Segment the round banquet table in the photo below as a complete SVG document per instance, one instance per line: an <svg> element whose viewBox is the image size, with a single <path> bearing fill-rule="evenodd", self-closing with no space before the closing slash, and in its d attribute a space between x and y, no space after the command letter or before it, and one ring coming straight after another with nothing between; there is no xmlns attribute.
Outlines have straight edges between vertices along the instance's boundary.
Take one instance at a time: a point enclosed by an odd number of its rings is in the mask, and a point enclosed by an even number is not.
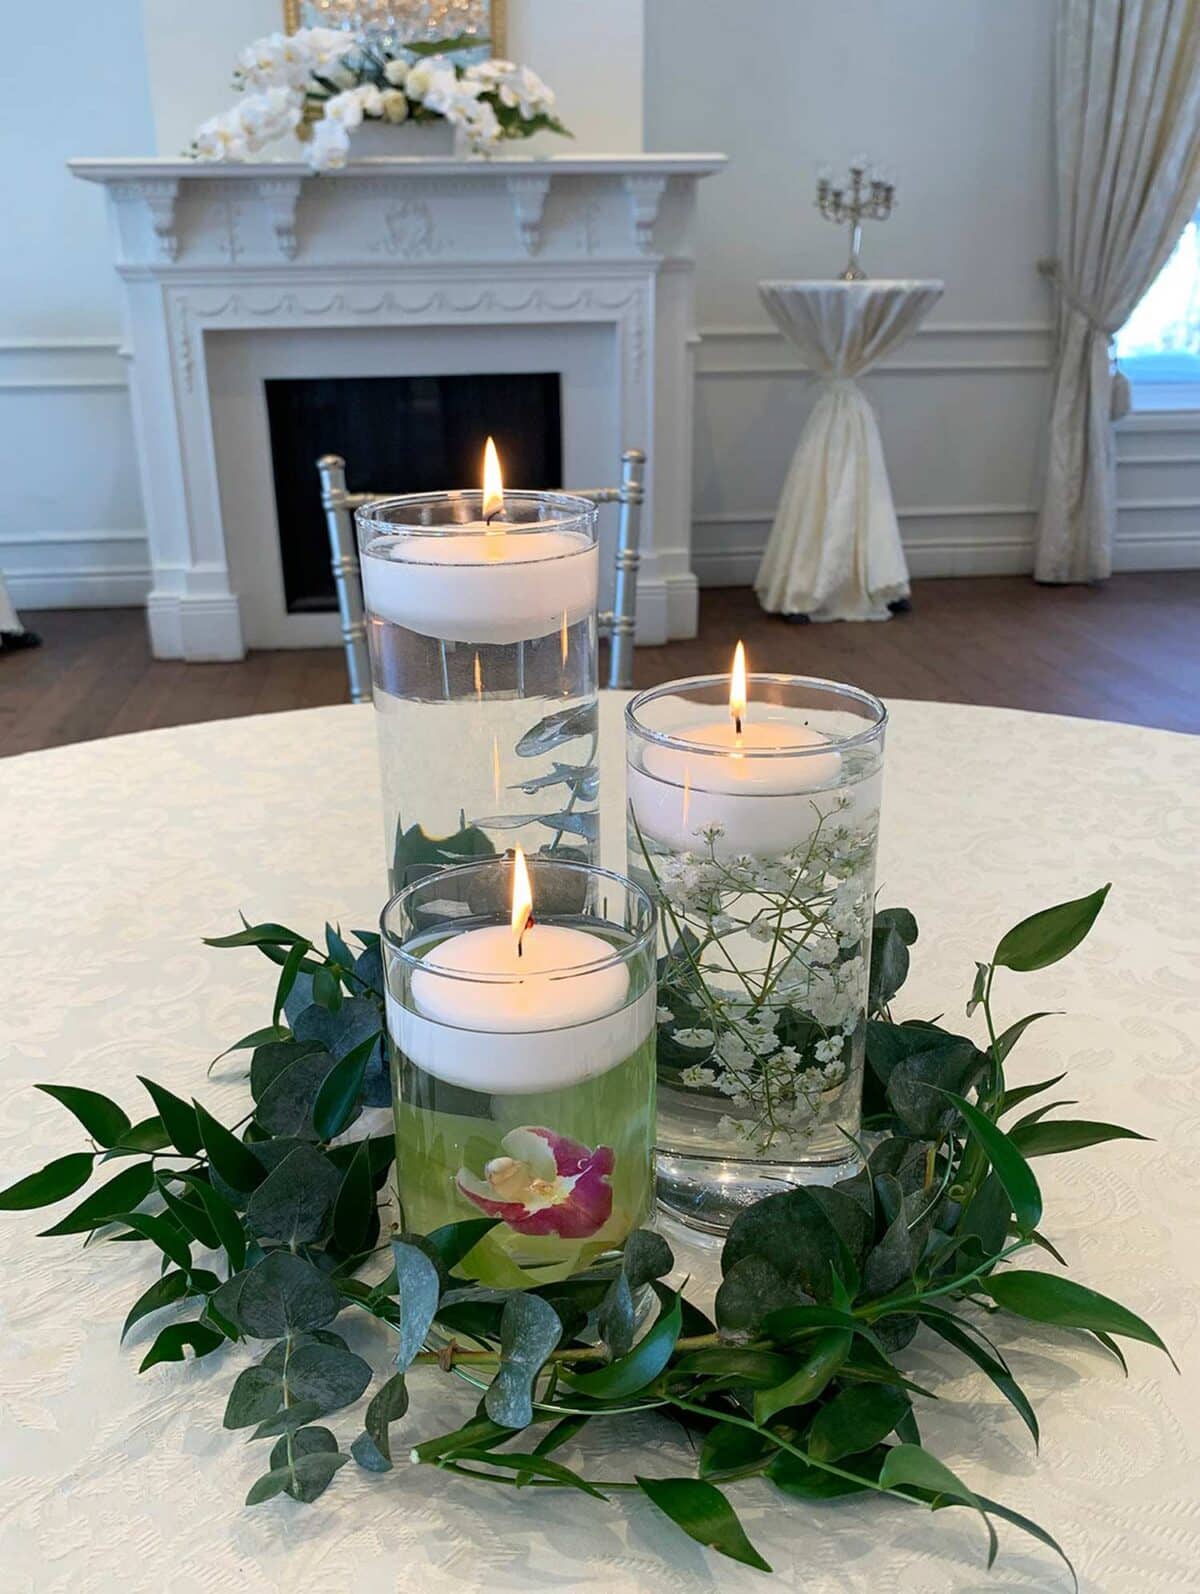
<svg viewBox="0 0 1200 1594"><path fill-rule="evenodd" d="M1200 1550L1200 1291L1200 1093L1196 1064L1200 878L1200 738L991 708L891 704L879 903L912 907L922 927L902 1014L962 1016L977 959L1029 911L1116 882L1096 929L1075 956L1038 974L997 978L1003 1021L1036 1009L1064 1010L1034 1028L1012 1057L1016 1083L1072 1070L1062 1089L1087 1117L1126 1122L1154 1138L1039 1161L1049 1231L1080 1280L1125 1302L1157 1326L1183 1370L1142 1344L1128 1345L1129 1380L1104 1353L1063 1332L993 1322L1042 1421L1041 1453L995 1389L979 1376L917 1341L906 1354L917 1382L938 1381L944 1398L918 1404L927 1441L979 1491L1035 1518L1065 1544L1085 1590L1118 1594L1195 1588ZM204 1068L221 1046L265 1022L275 973L254 951L210 951L199 940L234 929L238 910L318 933L326 917L352 929L376 923L385 881L372 713L347 706L212 723L88 743L0 761L0 875L4 888L0 1046L7 1082L0 1109L0 1187L82 1143L74 1120L31 1085L42 1080L103 1088L138 1117L151 1110L135 1078L143 1073L236 1118L245 1093L238 1067ZM125 1311L153 1274L140 1246L93 1254L71 1239L35 1240L40 1212L0 1217L0 1563L5 1590L306 1591L665 1591L770 1589L770 1579L703 1551L636 1496L601 1504L567 1492L502 1490L403 1463L381 1478L348 1465L314 1508L281 1499L247 1511L241 1501L266 1464L265 1448L221 1429L223 1403L243 1350L136 1373L159 1317L117 1344ZM978 1521L870 1499L804 1508L756 1482L730 1491L748 1531L787 1589L985 1591L1068 1589L1061 1563L1001 1523L1001 1559L989 1577ZM600 1426L587 1445L592 1476L651 1473L691 1471L676 1429L652 1417ZM428 1370L394 1439L447 1431L474 1407L468 1388ZM603 698L607 848L621 847L621 695ZM382 1370L389 1348L370 1323L354 1342ZM350 1412L330 1420L347 1444L359 1424Z"/></svg>

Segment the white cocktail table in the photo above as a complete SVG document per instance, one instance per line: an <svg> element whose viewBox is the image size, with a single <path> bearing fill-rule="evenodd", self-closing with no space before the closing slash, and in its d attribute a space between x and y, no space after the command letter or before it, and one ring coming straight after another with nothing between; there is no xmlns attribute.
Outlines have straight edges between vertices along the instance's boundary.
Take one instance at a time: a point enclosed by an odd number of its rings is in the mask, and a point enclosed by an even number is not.
<svg viewBox="0 0 1200 1594"><path fill-rule="evenodd" d="M755 584L762 605L767 611L814 620L888 620L891 605L909 595L908 575L875 413L855 379L913 335L944 289L940 281L870 280L765 281L758 286L766 309L823 384L798 442Z"/></svg>
<svg viewBox="0 0 1200 1594"><path fill-rule="evenodd" d="M981 708L895 703L887 758L880 904L911 906L922 929L901 1011L961 1021L976 958L1027 911L1116 882L1094 934L1071 959L1037 975L997 978L997 1002L1006 1019L1041 1008L1066 1011L1036 1026L1012 1058L1015 1083L1072 1070L1059 1094L1081 1097L1083 1115L1131 1124L1155 1139L1039 1161L1050 1233L1083 1281L1118 1297L1153 1321L1184 1368L1181 1378L1149 1347L1129 1345L1130 1377L1065 1333L1020 1337L996 1323L1043 1425L1041 1454L990 1384L965 1374L920 1411L927 1438L978 1490L1036 1518L1063 1541L1089 1594L1174 1594L1194 1585L1200 1550L1195 1480L1200 1444L1200 1077L1197 1066L1200 739L1158 731ZM346 1467L317 1506L240 1504L266 1457L220 1423L241 1352L136 1373L153 1327L116 1344L124 1313L154 1271L142 1247L120 1246L101 1259L71 1240L34 1240L42 1213L0 1215L0 1579L7 1594L303 1590L303 1594L526 1594L560 1589L612 1594L912 1589L927 1594L1069 1588L1055 1561L1010 1530L989 1580L979 1526L960 1510L929 1514L875 1501L806 1509L754 1482L731 1491L749 1533L780 1575L775 1581L706 1554L639 1499L493 1489L403 1463L382 1479ZM345 706L151 732L0 761L2 862L0 1186L77 1146L72 1119L31 1085L38 1080L94 1086L139 1107L139 1072L230 1112L244 1091L224 1066L206 1081L207 1062L231 1039L263 1023L274 973L256 953L204 949L199 938L235 928L237 909L318 933L327 915L350 929L375 923L385 882L372 713ZM667 1423L621 1420L589 1448L593 1476L627 1476L634 1440L639 1471L667 1475L691 1468ZM474 1407L466 1389L432 1372L418 1378L408 1434L443 1432ZM602 698L609 860L620 864L620 696ZM383 1336L356 1330L355 1344L382 1369L390 1352ZM941 1357L918 1341L910 1352L916 1380ZM330 1423L349 1438L357 1424L349 1412Z"/></svg>

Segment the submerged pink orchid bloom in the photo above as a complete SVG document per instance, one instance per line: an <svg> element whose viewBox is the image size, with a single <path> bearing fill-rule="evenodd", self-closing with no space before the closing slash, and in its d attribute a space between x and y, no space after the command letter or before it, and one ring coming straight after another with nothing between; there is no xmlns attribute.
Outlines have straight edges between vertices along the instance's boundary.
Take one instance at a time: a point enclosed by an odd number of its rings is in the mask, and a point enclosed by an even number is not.
<svg viewBox="0 0 1200 1594"><path fill-rule="evenodd" d="M455 1182L460 1192L491 1217L498 1218L515 1231L527 1235L555 1235L569 1240L592 1237L610 1218L614 1196L608 1178L614 1167L613 1150L603 1145L594 1150L542 1127L524 1126L508 1132L500 1142L505 1154L486 1163L483 1180L466 1168L460 1169Z"/></svg>

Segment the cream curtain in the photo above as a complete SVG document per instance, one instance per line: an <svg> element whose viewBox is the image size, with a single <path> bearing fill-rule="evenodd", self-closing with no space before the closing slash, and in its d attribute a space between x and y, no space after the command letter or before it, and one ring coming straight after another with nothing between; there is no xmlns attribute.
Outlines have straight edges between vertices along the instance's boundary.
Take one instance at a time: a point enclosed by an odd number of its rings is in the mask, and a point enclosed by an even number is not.
<svg viewBox="0 0 1200 1594"><path fill-rule="evenodd" d="M1113 380L1107 345L1159 272L1200 198L1200 0L1060 0L1056 65L1056 115L1059 190L1058 275L1061 314L1046 484L1037 534L1035 577L1048 582L1091 581L1109 576L1116 513L1115 458L1110 416Z"/></svg>

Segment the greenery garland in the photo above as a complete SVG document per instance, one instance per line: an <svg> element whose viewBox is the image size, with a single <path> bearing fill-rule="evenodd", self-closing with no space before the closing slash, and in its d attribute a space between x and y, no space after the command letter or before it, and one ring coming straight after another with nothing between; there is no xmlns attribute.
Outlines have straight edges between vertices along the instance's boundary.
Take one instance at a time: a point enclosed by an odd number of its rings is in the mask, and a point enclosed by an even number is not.
<svg viewBox="0 0 1200 1594"><path fill-rule="evenodd" d="M39 1085L74 1114L93 1142L0 1192L0 1208L27 1209L63 1201L114 1161L125 1165L44 1233L144 1242L162 1255L159 1275L130 1308L122 1335L148 1315L183 1308L156 1336L140 1367L215 1353L234 1340L270 1342L266 1354L233 1382L223 1424L273 1441L268 1466L246 1497L251 1506L281 1494L312 1503L349 1458L321 1418L363 1400L376 1373L331 1327L341 1312L367 1312L396 1331L395 1368L371 1395L349 1453L368 1472L392 1469L392 1428L405 1416L413 1368L468 1365L491 1376L474 1419L451 1432L406 1443L413 1462L516 1488L570 1488L602 1500L615 1491L639 1491L701 1545L768 1572L725 1494L725 1485L761 1478L782 1496L808 1504L868 1491L931 1509L961 1505L981 1515L994 1561L997 1519L1019 1527L1071 1562L1038 1524L975 1492L922 1443L917 1410L933 1394L906 1377L900 1354L921 1328L937 1337L995 1384L1037 1441L1037 1417L979 1318L992 1311L1087 1332L1125 1365L1114 1335L1166 1346L1133 1311L1055 1272L1010 1269L1012 1256L1037 1245L1066 1265L1040 1230L1043 1203L1030 1159L1139 1135L1115 1125L1050 1116L1057 1103L1010 1115L1064 1077L1008 1089L1005 1061L1038 1012L998 1032L991 1002L996 970L1040 970L1070 953L1090 931L1109 888L1023 920L979 966L967 1012L982 1009L989 1039L985 1049L929 1020L894 1020L890 1005L905 978L918 927L904 909L876 915L864 1109L874 1143L862 1172L834 1187L791 1188L746 1210L727 1234L711 1318L665 1281L675 1260L661 1235L636 1231L617 1265L522 1289L483 1288L470 1278L471 1250L494 1223L484 1218L382 1240L381 1210L394 1150L392 1136L347 1137L362 1108L387 1102L379 937L360 932L357 951L327 925L324 950L281 924L255 924L209 945L257 948L280 968L271 1023L229 1049L250 1052L250 1111L234 1126L144 1078L155 1113L136 1122L103 1094L72 1086ZM589 1480L553 1455L592 1424L643 1408L672 1420L695 1442L697 1476ZM638 1338L639 1304L651 1290L658 1300L653 1323Z"/></svg>

